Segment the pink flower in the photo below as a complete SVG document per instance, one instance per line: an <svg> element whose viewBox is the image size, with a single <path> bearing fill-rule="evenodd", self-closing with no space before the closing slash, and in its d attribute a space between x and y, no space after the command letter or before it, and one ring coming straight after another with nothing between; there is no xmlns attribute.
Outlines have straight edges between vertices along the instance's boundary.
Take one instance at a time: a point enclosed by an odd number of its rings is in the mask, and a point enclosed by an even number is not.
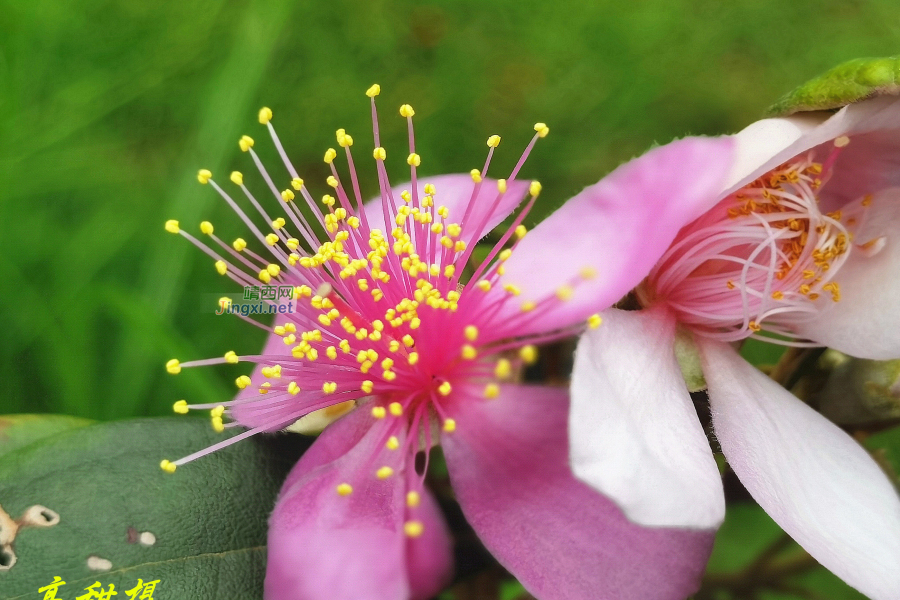
<svg viewBox="0 0 900 600"><path fill-rule="evenodd" d="M716 435L731 467L761 506L818 561L865 594L879 600L900 599L900 503L896 490L866 451L847 434L743 360L727 342L776 334L785 345L827 345L856 356L877 359L900 358L900 173L900 100L881 98L846 107L829 118L818 114L760 121L736 135L737 156L728 185L697 220L685 219L673 225L684 228L636 291L644 310L628 312L614 309L603 313L604 326L585 335L579 344L572 384L571 455L574 473L614 500L635 523L654 526L714 528L722 521L725 507L721 479L685 384L675 352L686 366L698 361L707 384Z"/></svg>
<svg viewBox="0 0 900 600"><path fill-rule="evenodd" d="M252 251L243 239L230 245L216 237L209 222L200 227L214 240L209 247L169 221L166 228L189 239L216 261L217 269L240 285L286 284L294 287L293 312L280 316L262 354L182 363L170 360L169 371L203 364L244 361L258 364L255 374L237 379L242 393L220 407L178 403L175 410L212 409L215 427L242 426L247 431L215 446L163 466L166 471L254 433L282 430L305 415L350 413L329 425L287 478L270 520L266 597L270 599L398 599L431 597L446 582L451 570L450 540L434 499L422 484L431 446L441 443L459 504L486 547L540 599L682 599L696 588L713 540L710 532L642 528L631 524L611 502L574 478L568 466L566 420L569 400L564 390L513 383L512 375L536 357L535 345L579 333L596 320L594 313L634 287L671 242L676 230L649 228L659 218L684 221L695 217L721 188L733 145L729 140L689 138L649 152L581 193L526 236L521 224L540 191L540 184L518 181L518 173L535 142L549 131L543 123L506 181L485 178L500 137L491 136L485 166L466 175L418 176L411 106L399 109L408 122L411 185L390 187L374 111L377 86L370 89L380 199L363 207L351 152L352 138L340 129L336 136L349 164L349 177L340 177L333 149L324 157L332 171L324 216L288 159L264 108L260 116L284 162L291 188L279 188L252 150L253 139L241 139L287 218L272 218L235 173L231 177L268 226L259 229L205 170L199 173L238 213L272 259ZM531 198L479 267L469 261L476 242L509 216L526 196ZM295 205L303 199L315 216L309 220Z"/></svg>

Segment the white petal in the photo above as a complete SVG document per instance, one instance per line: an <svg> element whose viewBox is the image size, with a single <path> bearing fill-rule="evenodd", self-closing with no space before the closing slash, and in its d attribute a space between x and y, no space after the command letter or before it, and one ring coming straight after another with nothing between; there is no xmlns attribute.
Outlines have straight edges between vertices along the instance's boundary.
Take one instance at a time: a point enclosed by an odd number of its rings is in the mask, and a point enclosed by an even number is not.
<svg viewBox="0 0 900 600"><path fill-rule="evenodd" d="M850 255L834 279L840 285L841 300L833 303L826 295L818 301L824 307L814 320L793 324L797 335L834 348L856 357L883 360L900 358L900 189L894 188L876 196L867 212L865 224L853 242L858 243L883 238L883 248L872 255L856 247L852 247Z"/></svg>
<svg viewBox="0 0 900 600"><path fill-rule="evenodd" d="M669 313L661 309L629 312L611 309L603 313L603 325L582 336L577 349L571 389L570 434L572 468L577 476L615 501L631 520L641 525L654 526L716 528L724 517L724 499L720 476L674 355L675 321Z"/></svg>
<svg viewBox="0 0 900 600"><path fill-rule="evenodd" d="M724 196L751 182L768 171L814 147L831 141L844 134L852 137L880 130L897 129L900 122L900 101L895 97L885 96L847 106L823 121L827 113L820 112L799 114L783 119L768 119L752 124L738 134L738 161L730 172Z"/></svg>
<svg viewBox="0 0 900 600"><path fill-rule="evenodd" d="M701 347L716 433L730 465L756 500L777 523L825 567L874 600L897 600L900 596L900 497L885 475L865 450L844 432L745 361L728 345L706 341Z"/></svg>

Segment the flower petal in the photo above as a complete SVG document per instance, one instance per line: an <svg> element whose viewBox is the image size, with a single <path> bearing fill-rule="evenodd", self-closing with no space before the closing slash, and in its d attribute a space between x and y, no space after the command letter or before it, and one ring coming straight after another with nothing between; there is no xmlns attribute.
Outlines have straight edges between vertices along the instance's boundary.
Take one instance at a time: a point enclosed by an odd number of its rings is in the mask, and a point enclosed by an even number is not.
<svg viewBox="0 0 900 600"><path fill-rule="evenodd" d="M423 490L420 494L420 505L413 511L407 510L407 520L415 520L424 524L424 530L420 536L407 539L406 564L412 600L424 600L436 596L448 582L452 573L452 547L450 534L438 504L430 492ZM409 478L416 477L414 470L409 469Z"/></svg>
<svg viewBox="0 0 900 600"><path fill-rule="evenodd" d="M491 212L492 206L498 194L497 179L484 178L471 210L458 239L470 244L476 241L475 236L483 237L506 218L522 201L528 191L530 182L517 180L508 183L507 191L502 197L496 208ZM469 174L446 174L427 177L419 177L417 181L420 199L424 197L424 184L432 184L435 188L434 203L435 209L445 205L449 211L448 223L462 223L476 185ZM388 235L396 226L393 222L387 227L380 197L365 204L366 217L370 228L379 229ZM398 206L403 204L400 194L404 190L411 190L411 183L407 182L392 188L391 193ZM480 234L474 230L486 216L487 222Z"/></svg>
<svg viewBox="0 0 900 600"><path fill-rule="evenodd" d="M825 189L829 194L839 192L850 186L858 192L845 200L852 200L864 193L877 191L889 185L900 185L900 173L890 169L890 165L896 166L897 131L900 127L900 100L894 97L885 96L846 106L826 120L821 122L821 113L794 116L784 119L768 119L752 124L735 136L737 140L737 159L735 168L729 176L723 197L750 183L765 173L806 151L845 135L851 137L851 144L842 151L839 167ZM887 147L894 151L874 153L866 149L874 146ZM858 178L861 173L867 174L865 179Z"/></svg>
<svg viewBox="0 0 900 600"><path fill-rule="evenodd" d="M336 598L363 598L374 600L404 600L411 596L410 579L414 580L416 589L421 590L426 586L425 577L447 572L449 564L438 565L442 556L409 558L408 550L427 552L448 544L446 537L440 539L441 527L420 545L409 546L404 530L407 456L400 452L385 450L384 444L390 425L387 420L377 421L365 409L354 411L328 428L293 469L283 487L270 521L265 598L269 600L318 600ZM382 466L391 466L396 474L383 480L376 477L374 470ZM348 483L354 490L348 495L338 495L337 485ZM428 572L409 575L407 569L423 566ZM426 526L434 523L430 517Z"/></svg>
<svg viewBox="0 0 900 600"><path fill-rule="evenodd" d="M565 391L560 389L508 385L495 400L483 401L475 390L463 390L452 408L457 424L456 432L441 437L452 483L463 512L489 550L511 571L533 595L544 600L614 598L618 600L682 600L696 589L711 548L712 534L708 532L643 528L629 522L612 502L573 477L568 465L566 423L568 404Z"/></svg>
<svg viewBox="0 0 900 600"><path fill-rule="evenodd" d="M813 319L795 324L798 335L857 357L883 360L900 358L900 250L900 189L895 188L875 196L865 218L865 224L854 240L857 245L884 237L884 245L879 252L869 256L858 246L852 246L850 255L835 278L840 286L840 302L833 302L826 297L818 301L826 306Z"/></svg>
<svg viewBox="0 0 900 600"><path fill-rule="evenodd" d="M548 330L573 323L613 304L641 281L670 244L681 227L699 216L716 203L734 156L732 138L685 138L655 149L615 170L598 183L585 189L526 235L506 263L501 283L516 285L521 291L520 300L537 302L553 296L563 286L574 286L574 294L570 299L540 313L540 319L532 319L523 326L521 333L529 333L536 328ZM509 302L509 311L515 314L519 304ZM585 270L591 272L590 278L584 278Z"/></svg>
<svg viewBox="0 0 900 600"><path fill-rule="evenodd" d="M273 334L269 335L260 356L267 356L268 362L258 364L250 376L251 384L239 391L233 399L238 403L232 406L229 411L229 416L242 426L250 429L262 426L273 421L273 411L267 402L244 402L251 400L262 400L266 399L259 391L261 384L267 380L261 370L266 366L273 366L278 358L284 356L291 356L291 346L285 345L283 337ZM293 422L300 416L296 412L296 405L283 407L284 419L270 427L269 431L278 431ZM277 315L273 323L273 327L291 322L288 316Z"/></svg>
<svg viewBox="0 0 900 600"><path fill-rule="evenodd" d="M900 500L885 475L862 447L839 428L746 362L730 346L705 340L701 347L716 433L729 463L751 494L773 519L817 560L851 585L874 600L894 600L900 597Z"/></svg>
<svg viewBox="0 0 900 600"><path fill-rule="evenodd" d="M725 508L721 478L674 354L676 322L673 316L661 306L652 310L627 312L613 309L604 312L602 326L584 334L578 344L571 387L572 403L569 419L572 468L576 475L615 501L630 520L646 526L717 528L724 518Z"/></svg>

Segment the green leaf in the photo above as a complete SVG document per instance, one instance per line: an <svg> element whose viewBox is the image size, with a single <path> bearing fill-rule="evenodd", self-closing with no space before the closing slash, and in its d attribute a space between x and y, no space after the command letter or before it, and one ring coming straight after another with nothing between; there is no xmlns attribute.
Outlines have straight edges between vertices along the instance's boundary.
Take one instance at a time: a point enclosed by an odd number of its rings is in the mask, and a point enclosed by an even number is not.
<svg viewBox="0 0 900 600"><path fill-rule="evenodd" d="M900 94L900 56L881 58L861 58L848 61L803 84L777 101L768 111L773 116L786 116L798 112L836 109L852 103L876 96Z"/></svg>
<svg viewBox="0 0 900 600"><path fill-rule="evenodd" d="M251 438L182 466L170 475L158 467L163 458L175 459L222 440L226 435L213 433L208 421L184 417L133 420L81 427L50 436L0 457L0 505L15 520L36 504L60 514L58 525L20 529L12 545L17 560L10 570L0 572L0 587L8 600L38 597L37 590L59 576L66 582L57 595L64 599L85 594L84 589L98 580L106 591L112 583L121 596L142 581L159 580L155 595L161 598L239 600L261 598L265 559L266 521L285 475L309 443L308 438L283 435ZM111 563L109 570L92 570L87 563L99 560Z"/></svg>
<svg viewBox="0 0 900 600"><path fill-rule="evenodd" d="M67 430L88 425L93 422L89 420L65 415L39 415L25 414L23 415L0 415L0 457L40 439L58 434Z"/></svg>

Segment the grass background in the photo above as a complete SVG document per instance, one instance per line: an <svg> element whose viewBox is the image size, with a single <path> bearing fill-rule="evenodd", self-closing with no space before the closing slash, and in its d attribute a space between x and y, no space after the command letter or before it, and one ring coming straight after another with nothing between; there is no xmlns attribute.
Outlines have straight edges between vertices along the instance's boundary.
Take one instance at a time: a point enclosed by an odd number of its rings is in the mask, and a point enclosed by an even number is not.
<svg viewBox="0 0 900 600"><path fill-rule="evenodd" d="M205 166L221 176L234 169L253 169L236 144L241 133L256 136L263 160L276 158L255 118L260 105L273 108L275 124L294 161L316 196L326 192L323 153L341 126L355 137L364 190L375 191L366 87L382 84L380 103L388 166L400 180L405 169L405 125L395 110L404 101L416 107L417 144L425 175L469 170L483 161L487 135L498 133L505 138L494 164L501 174L514 165L535 121L547 121L553 132L538 145L522 176L541 180L545 189L529 225L626 159L680 135L732 133L758 118L782 93L839 62L855 57L897 54L900 43L900 15L893 0L775 0L500 1L294 1L0 0L0 413L60 413L101 420L169 413L174 399L214 403L233 394L233 378L249 369L243 365L191 370L174 379L163 370L165 360L252 353L262 345L262 333L234 319L215 317L210 299L232 291L203 254L162 230L165 219L176 218L191 232L207 218L227 240L244 234L244 228L210 189L196 184L196 170ZM711 567L735 570L778 532L757 507L730 510ZM821 570L818 597L858 598ZM513 587L503 597L516 598L522 590Z"/></svg>

